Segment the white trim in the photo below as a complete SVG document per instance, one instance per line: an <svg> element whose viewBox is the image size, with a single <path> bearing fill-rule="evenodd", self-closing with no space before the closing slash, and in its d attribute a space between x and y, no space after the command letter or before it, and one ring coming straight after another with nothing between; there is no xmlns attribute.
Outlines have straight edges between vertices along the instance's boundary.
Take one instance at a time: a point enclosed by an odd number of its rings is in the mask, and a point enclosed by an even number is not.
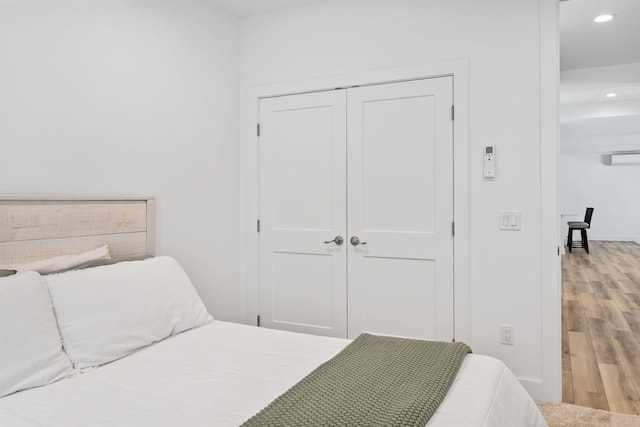
<svg viewBox="0 0 640 427"><path fill-rule="evenodd" d="M540 312L541 326L541 355L542 369L540 382L520 379L535 400L557 403L561 401L562 394L561 335L561 284L558 247L561 243L559 228L558 161L559 117L559 31L558 27L559 9L557 0L540 0L539 26L540 30L540 218L540 270L541 308Z"/></svg>
<svg viewBox="0 0 640 427"><path fill-rule="evenodd" d="M258 138L256 134L256 125L258 121L258 102L259 98L332 89L357 85L365 85L443 76L453 76L455 113L454 130L454 220L456 224L456 233L454 250L455 338L459 341L471 342L469 266L470 251L469 232L470 215L469 188L469 64L467 59L457 59L448 61L437 62L409 67L369 71L345 75L250 87L248 94L248 110L247 121L244 125L248 131L248 154L240 159L242 171L246 171L247 175L245 227L247 231L245 290L247 297L247 324L255 324L259 309L258 266L258 234L256 230L256 221L259 213L258 200Z"/></svg>

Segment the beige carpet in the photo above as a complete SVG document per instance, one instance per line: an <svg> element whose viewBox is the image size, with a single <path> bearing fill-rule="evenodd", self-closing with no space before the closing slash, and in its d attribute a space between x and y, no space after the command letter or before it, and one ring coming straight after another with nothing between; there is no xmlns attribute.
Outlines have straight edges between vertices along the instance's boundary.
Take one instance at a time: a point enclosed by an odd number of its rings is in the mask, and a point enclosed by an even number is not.
<svg viewBox="0 0 640 427"><path fill-rule="evenodd" d="M563 403L559 405L545 404L538 404L539 407L545 419L550 427L572 427L576 426L583 427L609 426L622 427L640 427L640 416L616 413L584 407Z"/></svg>

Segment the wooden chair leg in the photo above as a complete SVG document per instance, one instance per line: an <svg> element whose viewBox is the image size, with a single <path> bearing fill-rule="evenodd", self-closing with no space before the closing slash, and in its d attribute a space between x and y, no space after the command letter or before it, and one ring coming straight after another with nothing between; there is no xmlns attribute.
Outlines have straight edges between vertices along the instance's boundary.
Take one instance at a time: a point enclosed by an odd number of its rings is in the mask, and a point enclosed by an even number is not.
<svg viewBox="0 0 640 427"><path fill-rule="evenodd" d="M587 230L585 229L581 229L581 233L582 243L583 248L585 249L588 254L589 252L588 242L587 235Z"/></svg>
<svg viewBox="0 0 640 427"><path fill-rule="evenodd" d="M573 229L569 227L567 243L568 249L571 254L572 251L572 239Z"/></svg>

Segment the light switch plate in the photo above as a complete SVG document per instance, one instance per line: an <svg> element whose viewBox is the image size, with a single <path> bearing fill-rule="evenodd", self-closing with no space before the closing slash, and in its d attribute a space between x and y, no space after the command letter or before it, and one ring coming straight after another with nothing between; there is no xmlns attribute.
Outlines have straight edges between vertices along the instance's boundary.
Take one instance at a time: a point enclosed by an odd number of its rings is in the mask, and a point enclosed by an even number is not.
<svg viewBox="0 0 640 427"><path fill-rule="evenodd" d="M499 230L505 230L516 231L520 230L521 224L521 214L519 210L500 210L499 213Z"/></svg>

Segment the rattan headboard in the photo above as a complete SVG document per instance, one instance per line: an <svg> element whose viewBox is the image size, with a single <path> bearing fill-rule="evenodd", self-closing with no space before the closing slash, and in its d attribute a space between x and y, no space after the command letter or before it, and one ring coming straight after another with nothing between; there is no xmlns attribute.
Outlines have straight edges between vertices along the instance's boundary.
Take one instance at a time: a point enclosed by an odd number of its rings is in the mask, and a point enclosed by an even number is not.
<svg viewBox="0 0 640 427"><path fill-rule="evenodd" d="M145 255L155 255L155 199L150 197L59 196L0 196L0 265L20 264L61 255L77 254L107 244L112 258L117 259Z"/></svg>

